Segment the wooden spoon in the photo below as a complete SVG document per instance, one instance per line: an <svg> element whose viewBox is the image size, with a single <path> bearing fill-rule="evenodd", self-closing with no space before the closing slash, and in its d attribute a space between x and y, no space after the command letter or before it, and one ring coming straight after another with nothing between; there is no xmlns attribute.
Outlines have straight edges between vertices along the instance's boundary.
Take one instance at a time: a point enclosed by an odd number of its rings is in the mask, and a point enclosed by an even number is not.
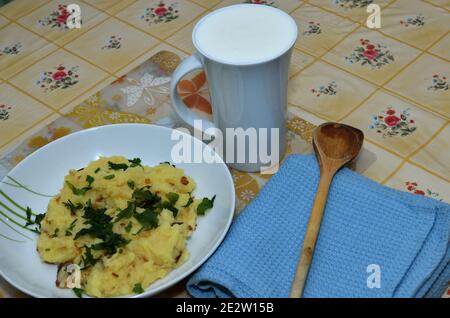
<svg viewBox="0 0 450 318"><path fill-rule="evenodd" d="M343 124L335 123L325 123L316 128L313 137L313 144L316 156L318 160L320 168L320 179L314 203L307 228L301 253L300 260L292 286L290 298L298 298L302 296L313 254L320 227L330 185L335 173L346 164L358 156L361 149L364 137L363 133L358 129Z"/></svg>

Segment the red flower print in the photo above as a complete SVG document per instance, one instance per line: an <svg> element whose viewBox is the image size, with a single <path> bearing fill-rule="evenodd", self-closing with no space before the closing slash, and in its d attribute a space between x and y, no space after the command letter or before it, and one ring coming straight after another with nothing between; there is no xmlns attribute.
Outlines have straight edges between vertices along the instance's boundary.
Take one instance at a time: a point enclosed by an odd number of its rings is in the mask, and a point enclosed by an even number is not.
<svg viewBox="0 0 450 318"><path fill-rule="evenodd" d="M154 10L155 14L158 16L162 16L167 12L167 8L164 7L164 6L160 6Z"/></svg>
<svg viewBox="0 0 450 318"><path fill-rule="evenodd" d="M42 88L44 92L50 92L56 89L65 89L70 87L78 83L78 66L67 67L60 64L54 68L54 71L46 71L40 74L40 79L35 83Z"/></svg>
<svg viewBox="0 0 450 318"><path fill-rule="evenodd" d="M394 115L389 115L384 118L384 122L389 126L391 127L397 125L399 121L401 121L402 120L398 117Z"/></svg>
<svg viewBox="0 0 450 318"><path fill-rule="evenodd" d="M368 60L372 60L378 56L378 52L375 50L367 50L363 52L363 56L367 58Z"/></svg>
<svg viewBox="0 0 450 318"><path fill-rule="evenodd" d="M385 112L389 115L394 115L395 114L395 110L391 109L390 109Z"/></svg>
<svg viewBox="0 0 450 318"><path fill-rule="evenodd" d="M379 69L385 65L395 61L394 57L384 44L380 43L373 43L366 39L360 39L360 45L357 45L351 54L347 56L345 56L345 60L350 64L359 64L363 66L367 65L373 69L375 68Z"/></svg>
<svg viewBox="0 0 450 318"><path fill-rule="evenodd" d="M438 197L440 196L439 193L433 191L429 188L425 189L425 191L420 189L417 182L413 182L407 181L405 183L407 191L418 195L426 196L434 198L440 200L438 201L442 201L443 200Z"/></svg>
<svg viewBox="0 0 450 318"><path fill-rule="evenodd" d="M53 79L59 81L57 80L61 80L65 78L67 74L64 71L60 70L56 72L52 75Z"/></svg>
<svg viewBox="0 0 450 318"><path fill-rule="evenodd" d="M445 76L441 76L437 74L434 74L431 80L431 85L427 87L427 90L440 91L445 91L449 90L450 86L448 82L447 81L447 77Z"/></svg>
<svg viewBox="0 0 450 318"><path fill-rule="evenodd" d="M0 107L0 120L6 121L7 120L11 117L10 116L9 110L13 109L12 108L11 106L7 106L3 104L1 104Z"/></svg>
<svg viewBox="0 0 450 318"><path fill-rule="evenodd" d="M58 21L56 22L62 23L66 23L68 16L64 15L59 15L61 16L58 16L56 20Z"/></svg>
<svg viewBox="0 0 450 318"><path fill-rule="evenodd" d="M176 9L177 5L176 3L167 4L162 0L153 7L145 8L144 14L140 18L144 20L150 24L167 23L178 18L179 16L179 11Z"/></svg>
<svg viewBox="0 0 450 318"><path fill-rule="evenodd" d="M55 28L55 27L61 30L66 30L68 29L67 22L70 16L70 12L67 9L66 5L59 5L57 10L55 10L44 17L37 22L42 26L50 26L51 28Z"/></svg>

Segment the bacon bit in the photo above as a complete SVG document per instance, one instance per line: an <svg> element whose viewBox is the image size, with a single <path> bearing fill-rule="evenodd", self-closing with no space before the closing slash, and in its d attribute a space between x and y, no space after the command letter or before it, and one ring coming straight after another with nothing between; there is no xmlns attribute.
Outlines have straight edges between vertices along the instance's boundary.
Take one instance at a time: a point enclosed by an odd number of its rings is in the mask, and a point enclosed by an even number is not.
<svg viewBox="0 0 450 318"><path fill-rule="evenodd" d="M155 191L155 194L158 194L156 195L160 194L160 191Z"/></svg>
<svg viewBox="0 0 450 318"><path fill-rule="evenodd" d="M103 197L101 196L97 198L96 201L96 202L100 202L103 201Z"/></svg>
<svg viewBox="0 0 450 318"><path fill-rule="evenodd" d="M59 203L61 198L59 195L56 199L56 202Z"/></svg>
<svg viewBox="0 0 450 318"><path fill-rule="evenodd" d="M187 177L183 176L182 178L181 176L180 182L184 185L190 184L189 183L189 181Z"/></svg>
<svg viewBox="0 0 450 318"><path fill-rule="evenodd" d="M121 227L125 226L125 223L120 223L120 226L123 226Z"/></svg>
<svg viewBox="0 0 450 318"><path fill-rule="evenodd" d="M150 184L151 182L152 181L148 178L147 178L144 180L145 184Z"/></svg>
<svg viewBox="0 0 450 318"><path fill-rule="evenodd" d="M188 228L191 232L193 229L194 228L190 225L188 225Z"/></svg>
<svg viewBox="0 0 450 318"><path fill-rule="evenodd" d="M143 262L148 262L148 258L147 258L144 256L141 258L145 261Z"/></svg>
<svg viewBox="0 0 450 318"><path fill-rule="evenodd" d="M168 183L172 186L176 185L172 182L170 182Z"/></svg>
<svg viewBox="0 0 450 318"><path fill-rule="evenodd" d="M175 263L179 263L177 262L180 260L182 253L181 251L179 254L175 259Z"/></svg>
<svg viewBox="0 0 450 318"><path fill-rule="evenodd" d="M81 179L81 178L80 174L77 178L77 179Z"/></svg>
<svg viewBox="0 0 450 318"><path fill-rule="evenodd" d="M119 278L119 275L113 272L112 275L113 276L117 278L118 276Z"/></svg>

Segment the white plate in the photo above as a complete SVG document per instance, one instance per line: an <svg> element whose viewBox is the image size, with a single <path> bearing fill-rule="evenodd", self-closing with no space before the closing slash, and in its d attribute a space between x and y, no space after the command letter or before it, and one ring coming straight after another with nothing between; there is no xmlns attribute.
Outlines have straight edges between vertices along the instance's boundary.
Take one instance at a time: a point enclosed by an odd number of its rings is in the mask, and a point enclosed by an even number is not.
<svg viewBox="0 0 450 318"><path fill-rule="evenodd" d="M16 202L24 207L28 206L38 213L45 213L49 198L31 192L21 187L13 186L14 182L8 176L12 178L33 191L45 194L56 195L62 186L64 177L70 169L83 167L100 156L120 155L129 158L140 157L145 165L154 165L171 160L171 150L176 141L171 140L172 130L159 126L134 124L104 126L81 131L57 140L38 150L25 159L12 170L0 185L0 189ZM205 163L177 164L177 167L184 169L186 174L194 178L198 184L194 194L198 197L211 197L217 195L213 208L204 216L198 218L198 227L186 244L191 255L187 262L147 288L143 294L129 296L133 297L141 297L153 295L175 284L198 268L216 249L224 238L232 220L235 204L235 195L233 182L229 170L216 154L219 163L209 164ZM21 228L12 222L14 220L22 224L26 223L9 211L4 206L24 216L26 214L0 194L0 196L0 243L0 274L10 283L27 294L37 297L75 297L71 290L56 288L55 283L57 266L43 263L36 250L37 235ZM191 142L202 149L208 146L191 136L185 135Z"/></svg>

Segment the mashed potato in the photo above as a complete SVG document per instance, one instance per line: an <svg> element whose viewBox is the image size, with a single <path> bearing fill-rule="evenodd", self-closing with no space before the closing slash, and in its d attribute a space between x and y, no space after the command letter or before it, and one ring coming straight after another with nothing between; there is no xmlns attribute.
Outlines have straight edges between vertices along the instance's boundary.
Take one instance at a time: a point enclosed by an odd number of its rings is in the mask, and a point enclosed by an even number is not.
<svg viewBox="0 0 450 318"><path fill-rule="evenodd" d="M70 171L59 194L49 202L47 213L41 224L41 233L37 245L37 249L43 261L57 265L77 264L81 269L81 289L88 295L100 297L115 296L141 292L153 282L163 277L190 257L186 247L186 241L195 229L197 214L201 215L213 205L214 198L195 199L191 194L197 185L192 178L184 175L184 171L164 162L154 167L142 166L139 158L131 160L118 156L95 160L83 169ZM57 285L65 288L64 275L58 275Z"/></svg>

